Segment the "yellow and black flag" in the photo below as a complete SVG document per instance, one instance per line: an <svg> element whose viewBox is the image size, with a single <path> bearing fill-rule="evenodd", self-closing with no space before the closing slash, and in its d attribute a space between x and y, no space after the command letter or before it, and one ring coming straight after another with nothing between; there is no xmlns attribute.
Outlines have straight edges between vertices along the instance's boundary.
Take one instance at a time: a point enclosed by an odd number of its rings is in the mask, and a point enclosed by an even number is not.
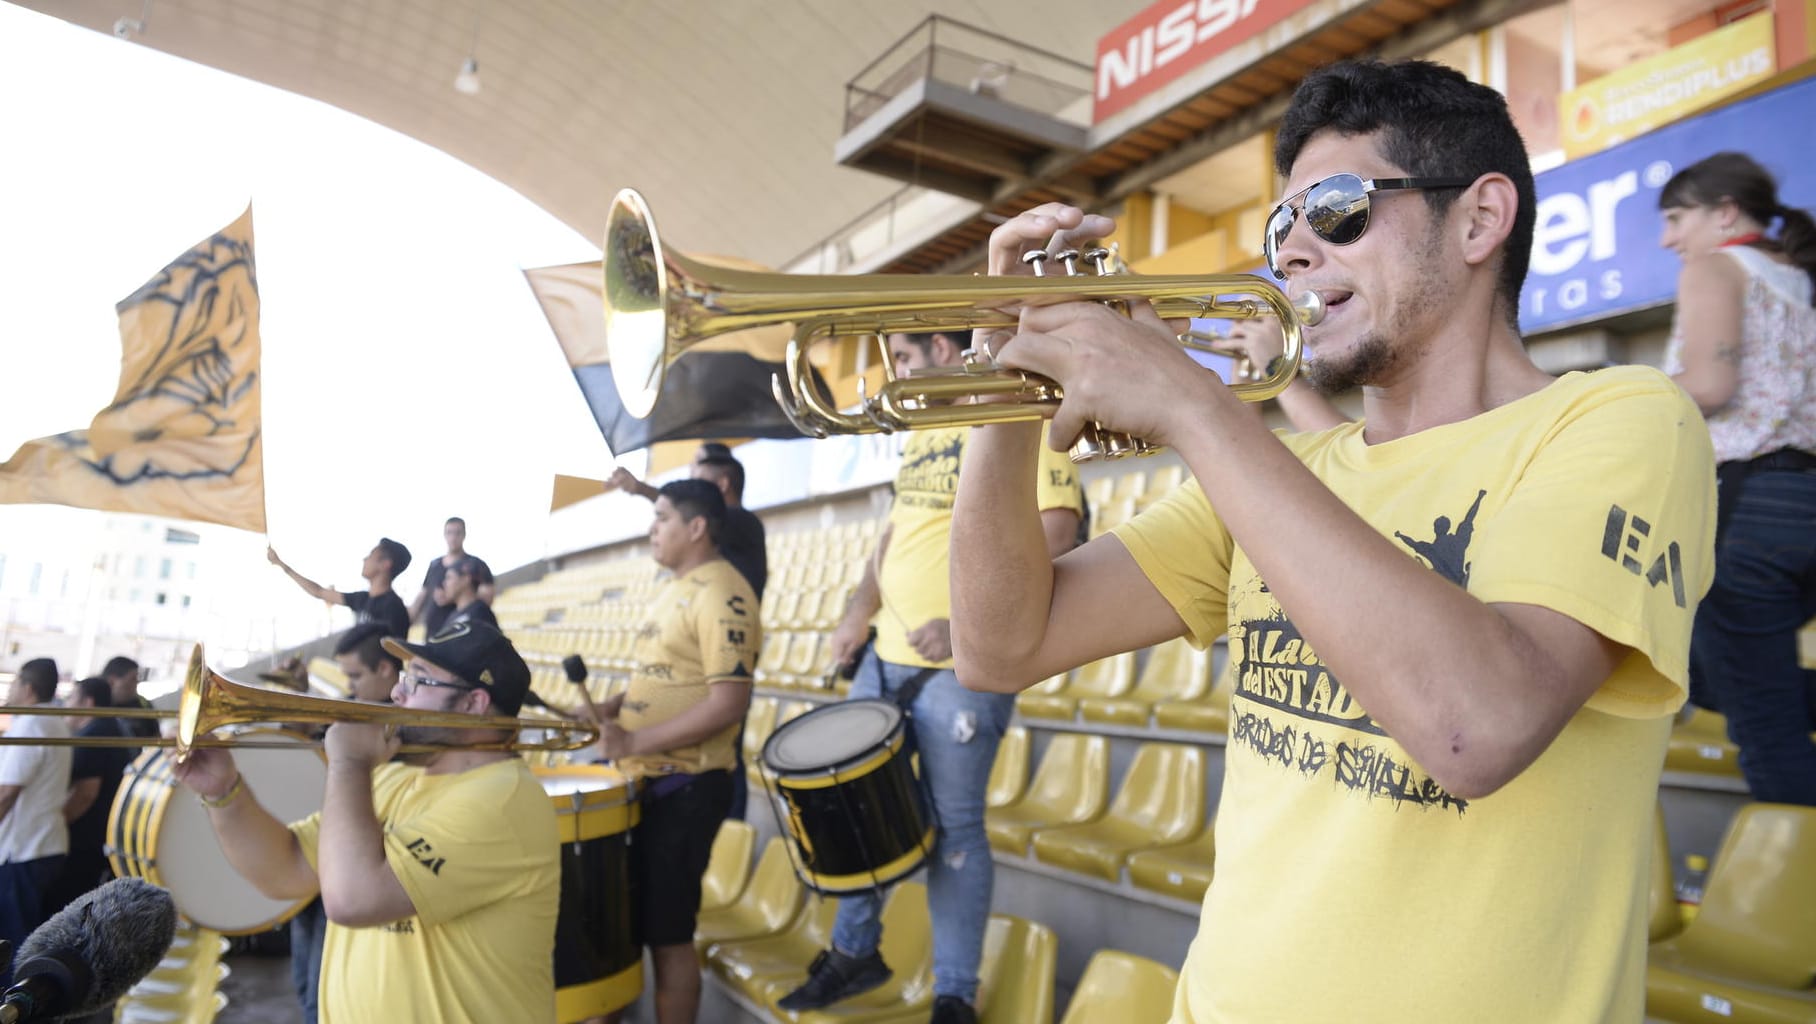
<svg viewBox="0 0 1816 1024"><path fill-rule="evenodd" d="M265 529L260 406L260 307L254 262L251 207L234 223L191 248L117 306L123 345L121 373L114 401L95 415L89 427L27 442L0 469L0 503L47 503L211 522L262 533Z"/></svg>
<svg viewBox="0 0 1816 1024"><path fill-rule="evenodd" d="M736 438L798 438L802 436L780 411L771 391L771 375L783 371L783 357L794 326L786 323L737 331L695 345L668 367L660 396L647 418L639 419L626 412L615 386L602 313L602 265L596 262L525 270L526 277L561 346L610 450L617 455L668 440ZM711 261L750 270L749 264L715 256Z"/></svg>

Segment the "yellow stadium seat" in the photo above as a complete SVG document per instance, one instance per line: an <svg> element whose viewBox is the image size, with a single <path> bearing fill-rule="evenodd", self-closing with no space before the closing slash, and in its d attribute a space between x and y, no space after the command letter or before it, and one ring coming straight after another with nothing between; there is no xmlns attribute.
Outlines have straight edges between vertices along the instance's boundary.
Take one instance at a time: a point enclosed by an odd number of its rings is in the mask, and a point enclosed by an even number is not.
<svg viewBox="0 0 1816 1024"><path fill-rule="evenodd" d="M756 866L747 885L737 900L721 910L701 913L698 917L695 938L696 946L704 950L714 943L748 939L779 933L796 918L806 892L796 876L783 838L777 837L770 840Z"/></svg>
<svg viewBox="0 0 1816 1024"><path fill-rule="evenodd" d="M1107 803L1109 746L1106 737L1068 733L1053 736L1025 796L1011 805L986 810L986 829L991 845L1001 851L1020 855L1026 852L1031 835L1038 829L1060 825L1085 823L1101 815Z"/></svg>
<svg viewBox="0 0 1816 1024"><path fill-rule="evenodd" d="M1212 678L1212 649L1197 650L1183 636L1151 648L1134 689L1120 697L1081 697L1078 701L1079 716L1087 721L1140 727L1147 724L1154 705L1169 701L1198 702L1210 690Z"/></svg>
<svg viewBox="0 0 1816 1024"><path fill-rule="evenodd" d="M1081 700L1089 698L1120 698L1130 689L1133 682L1135 661L1133 652L1124 652L1086 664L1073 670L1065 689L1053 694L1031 694L1017 700L1017 711L1031 717L1068 720L1073 718Z"/></svg>
<svg viewBox="0 0 1816 1024"><path fill-rule="evenodd" d="M1647 975L1647 1014L1673 1021L1800 1022L1816 1021L1816 822L1816 808L1762 803L1744 806L1732 823L1712 866L1697 915L1678 936L1651 945Z"/></svg>
<svg viewBox="0 0 1816 1024"><path fill-rule="evenodd" d="M1119 1024L1164 1024L1170 1017L1178 976L1177 972L1155 961L1114 950L1101 950L1092 957L1079 981L1061 1024L1094 1024L1112 1020Z"/></svg>
<svg viewBox="0 0 1816 1024"><path fill-rule="evenodd" d="M1204 825L1205 770L1203 749L1194 745L1153 743L1139 747L1107 815L1093 822L1038 830L1032 837L1034 858L1072 870L1114 881L1120 880L1122 867L1131 852L1156 846L1180 842L1199 832Z"/></svg>
<svg viewBox="0 0 1816 1024"><path fill-rule="evenodd" d="M1684 921L1676 896L1671 854L1661 806L1655 813L1654 841L1652 851L1648 904L1648 942L1656 942L1671 937L1682 930Z"/></svg>
<svg viewBox="0 0 1816 1024"><path fill-rule="evenodd" d="M992 914L987 925L979 971L980 982L977 1005L980 1021L990 1024L1051 1024L1053 1017L1053 994L1058 942L1055 933L1044 925L1008 915Z"/></svg>
<svg viewBox="0 0 1816 1024"><path fill-rule="evenodd" d="M706 953L708 968L727 984L758 1003L765 1002L770 985L798 984L804 977L812 958L829 944L838 902L834 897L809 896L806 908L789 927L770 935L714 943Z"/></svg>
<svg viewBox="0 0 1816 1024"><path fill-rule="evenodd" d="M1132 497L1113 498L1100 506L1093 507L1089 533L1091 538L1099 536L1133 517L1136 511L1136 499Z"/></svg>
<svg viewBox="0 0 1816 1024"><path fill-rule="evenodd" d="M1037 717L1043 712L1068 706L1062 701L1055 701L1051 699L1064 692L1068 681L1068 673L1059 673L1022 691L1016 698L1016 711L1021 714Z"/></svg>
<svg viewBox="0 0 1816 1024"><path fill-rule="evenodd" d="M1084 490L1087 507L1094 511L1110 501L1115 489L1118 477L1106 475L1095 478L1085 485Z"/></svg>
<svg viewBox="0 0 1816 1024"><path fill-rule="evenodd" d="M753 826L738 820L725 820L721 825L714 839L706 871L702 878L701 912L718 911L731 906L742 892L749 878L756 831Z"/></svg>
<svg viewBox="0 0 1816 1024"><path fill-rule="evenodd" d="M345 671L332 658L317 656L308 661L307 671L311 679L323 683L342 694L350 693L350 688Z"/></svg>
<svg viewBox="0 0 1816 1024"><path fill-rule="evenodd" d="M933 999L932 941L924 883L904 882L893 887L881 912L882 935L879 951L894 973L890 980L877 988L817 1011L804 1012L794 1019L800 1024L831 1024L844 1021L862 1021L871 1024L884 1021L927 1020ZM807 963L801 963L796 973L776 978L765 986L762 1001L770 1008L805 978Z"/></svg>
<svg viewBox="0 0 1816 1024"><path fill-rule="evenodd" d="M776 724L779 702L771 697L753 696L746 714L742 745L743 757L750 787L754 790L761 790L764 785L761 769L761 756L764 743L773 732Z"/></svg>
<svg viewBox="0 0 1816 1024"><path fill-rule="evenodd" d="M1816 618L1813 618L1799 630L1798 637L1799 660L1803 668L1816 670Z"/></svg>
<svg viewBox="0 0 1816 1024"><path fill-rule="evenodd" d="M773 605L765 602L764 613L761 618L761 624L765 630L793 628L798 617L802 594L802 590L790 588L779 593Z"/></svg>
<svg viewBox="0 0 1816 1024"><path fill-rule="evenodd" d="M783 670L790 686L797 686L812 683L814 673L826 635L818 632L797 634L795 642L791 648Z"/></svg>
<svg viewBox="0 0 1816 1024"><path fill-rule="evenodd" d="M1149 476L1144 489L1136 498L1137 510L1143 509L1180 487L1186 478L1185 467L1182 463L1173 463L1156 468Z"/></svg>
<svg viewBox="0 0 1816 1024"><path fill-rule="evenodd" d="M986 791L986 807L1003 807L1021 798L1027 786L1030 744L1027 729L1012 725L1004 734L999 744Z"/></svg>
<svg viewBox="0 0 1816 1024"><path fill-rule="evenodd" d="M1674 725L1668 741L1665 764L1666 770L1725 775L1739 778L1738 749L1728 737L1725 716L1702 708L1694 708L1686 719Z"/></svg>
<svg viewBox="0 0 1816 1024"><path fill-rule="evenodd" d="M778 685L778 681L783 675L793 634L783 630L765 632L754 674L755 685Z"/></svg>
<svg viewBox="0 0 1816 1024"><path fill-rule="evenodd" d="M1226 667L1218 682L1196 700L1161 701L1155 704L1153 710L1154 724L1158 727L1205 732L1224 733L1228 731L1231 695L1233 688L1231 663L1226 663Z"/></svg>
<svg viewBox="0 0 1816 1024"><path fill-rule="evenodd" d="M1129 856L1127 864L1130 881L1136 887L1195 903L1201 902L1211 880L1214 863L1214 828L1208 822L1204 829L1194 838L1187 842L1138 851Z"/></svg>
<svg viewBox="0 0 1816 1024"><path fill-rule="evenodd" d="M1110 502L1125 499L1138 499L1145 493L1148 483L1148 475L1138 470L1131 470L1118 475L1114 478L1115 484L1110 496Z"/></svg>
<svg viewBox="0 0 1816 1024"><path fill-rule="evenodd" d="M778 727L819 706L816 702L808 701L783 701L778 707L776 725Z"/></svg>

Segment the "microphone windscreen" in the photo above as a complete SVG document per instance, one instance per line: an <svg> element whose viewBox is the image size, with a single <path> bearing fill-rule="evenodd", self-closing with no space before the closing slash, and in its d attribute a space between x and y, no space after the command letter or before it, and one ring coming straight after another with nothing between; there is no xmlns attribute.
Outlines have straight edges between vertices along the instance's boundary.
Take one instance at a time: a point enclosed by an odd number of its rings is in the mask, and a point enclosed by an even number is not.
<svg viewBox="0 0 1816 1024"><path fill-rule="evenodd" d="M138 878L117 878L80 897L46 921L21 944L14 964L17 980L31 975L31 961L37 957L76 956L90 967L94 982L86 993L70 993L71 1004L59 1012L65 1016L84 1015L112 1004L154 969L167 952L175 935L177 912L169 892Z"/></svg>
<svg viewBox="0 0 1816 1024"><path fill-rule="evenodd" d="M576 684L585 684L589 675L587 667L579 654L572 654L563 659L562 666L568 680Z"/></svg>

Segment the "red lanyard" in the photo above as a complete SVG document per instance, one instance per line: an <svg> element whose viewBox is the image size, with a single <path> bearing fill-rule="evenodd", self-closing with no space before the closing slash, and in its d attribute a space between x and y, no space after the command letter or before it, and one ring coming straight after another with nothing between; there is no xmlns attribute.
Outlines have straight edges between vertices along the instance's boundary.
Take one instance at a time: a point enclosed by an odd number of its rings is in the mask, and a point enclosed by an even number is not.
<svg viewBox="0 0 1816 1024"><path fill-rule="evenodd" d="M1757 232L1753 232L1727 239L1721 243L1721 247L1748 245L1764 240L1764 234Z"/></svg>

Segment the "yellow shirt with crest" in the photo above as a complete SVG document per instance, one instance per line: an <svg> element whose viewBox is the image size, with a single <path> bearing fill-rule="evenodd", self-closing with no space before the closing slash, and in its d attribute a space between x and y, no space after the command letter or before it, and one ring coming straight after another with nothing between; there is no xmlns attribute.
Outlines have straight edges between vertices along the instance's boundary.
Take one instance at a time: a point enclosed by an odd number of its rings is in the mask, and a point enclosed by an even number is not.
<svg viewBox="0 0 1816 1024"><path fill-rule="evenodd" d="M458 773L431 775L418 767L396 763L381 765L373 775L373 801L383 832L386 861L411 899L417 915L384 925L354 928L329 923L324 939L320 993L321 1024L388 1024L399 1021L552 1020L555 1014L553 959L560 890L560 846L554 807L528 766L515 757ZM311 866L318 869L319 812L290 826Z"/></svg>
<svg viewBox="0 0 1816 1024"><path fill-rule="evenodd" d="M711 685L724 682L750 683L762 640L759 603L746 579L726 560L714 559L681 576L671 578L659 589L636 636L633 652L636 667L626 690L619 723L631 731L668 720L705 699ZM677 772L695 773L733 767L738 724L734 722L701 742L651 755L621 759L617 767L634 778Z"/></svg>
<svg viewBox="0 0 1816 1024"><path fill-rule="evenodd" d="M1632 650L1533 765L1489 797L1462 799L1444 791L1341 685L1272 594L1193 483L1114 532L1201 646L1227 631L1235 681L1224 781L1215 826L1216 869L1176 995L1174 1022L1638 1021L1643 1013L1648 869L1652 822L1670 716L1683 702L1691 618L1713 574L1714 464L1708 432L1696 408L1667 377L1647 367L1567 375L1541 391L1475 417L1370 447L1359 423L1282 440L1339 497L1400 549L1481 600L1550 607ZM1381 643L1421 644L1422 623L1407 620Z"/></svg>
<svg viewBox="0 0 1816 1024"><path fill-rule="evenodd" d="M950 667L951 661L931 663L915 651L906 635L935 619L950 619L949 545L951 523L961 457L971 428L957 427L907 432L889 520L891 532L877 580L883 603L876 619L876 656L895 664L924 667ZM1065 454L1047 448L1045 427L1038 466L1037 498L1040 510L1070 509L1083 515L1084 499L1075 468Z"/></svg>

